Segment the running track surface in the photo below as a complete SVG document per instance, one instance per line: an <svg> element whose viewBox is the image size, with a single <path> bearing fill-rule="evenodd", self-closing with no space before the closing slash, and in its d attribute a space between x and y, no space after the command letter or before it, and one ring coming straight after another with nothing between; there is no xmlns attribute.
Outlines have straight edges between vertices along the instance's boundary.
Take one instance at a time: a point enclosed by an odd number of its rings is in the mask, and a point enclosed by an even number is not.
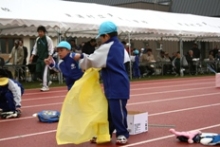
<svg viewBox="0 0 220 147"><path fill-rule="evenodd" d="M181 78L161 80L144 81L131 83L131 97L127 106L128 111L140 111L149 113L149 124L168 125L175 125L175 129L179 131L186 131L199 129L203 132L207 132L220 133L220 119L219 115L220 109L220 101L219 97L220 93L220 89L215 87L215 76L209 76L207 77ZM31 114L44 110L56 110L60 111L65 95L67 92L66 87L60 87L58 88L53 88L48 92L39 92L39 89L27 90L23 97L22 105L23 105L22 111L23 109L22 117L17 119L0 120L0 147L58 147L55 137L56 133L57 123L49 124L38 122L37 118L33 118ZM186 143L180 143L173 135L169 133L169 127L149 127L149 132L129 137L129 143L123 147L143 147L147 146L152 147L178 147L190 145ZM97 145L88 143L77 145L61 145L61 147L111 147L116 146L114 140L110 143ZM189 146L202 147L200 144L193 144Z"/></svg>

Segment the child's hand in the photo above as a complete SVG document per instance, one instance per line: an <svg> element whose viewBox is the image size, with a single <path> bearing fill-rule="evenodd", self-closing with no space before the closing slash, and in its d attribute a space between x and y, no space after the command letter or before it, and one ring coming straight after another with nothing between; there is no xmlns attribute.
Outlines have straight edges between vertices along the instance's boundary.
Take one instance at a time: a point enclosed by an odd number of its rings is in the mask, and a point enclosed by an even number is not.
<svg viewBox="0 0 220 147"><path fill-rule="evenodd" d="M45 59L44 61L46 65L49 65L50 63L50 59Z"/></svg>
<svg viewBox="0 0 220 147"><path fill-rule="evenodd" d="M81 56L81 54L77 53L76 52L73 58L75 58L73 59L77 61L80 60Z"/></svg>

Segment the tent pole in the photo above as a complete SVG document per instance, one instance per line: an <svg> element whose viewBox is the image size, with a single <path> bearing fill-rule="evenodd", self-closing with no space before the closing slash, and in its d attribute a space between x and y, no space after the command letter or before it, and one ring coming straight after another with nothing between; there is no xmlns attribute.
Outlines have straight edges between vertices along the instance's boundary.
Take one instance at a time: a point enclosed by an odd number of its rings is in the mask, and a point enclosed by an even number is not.
<svg viewBox="0 0 220 147"><path fill-rule="evenodd" d="M181 57L183 60L183 41L181 36L180 38L180 57L181 55L180 62L180 74L181 72Z"/></svg>
<svg viewBox="0 0 220 147"><path fill-rule="evenodd" d="M131 60L131 39L130 32L128 32L128 36L129 48L129 56ZM130 61L130 79L132 79L132 61Z"/></svg>
<svg viewBox="0 0 220 147"><path fill-rule="evenodd" d="M63 41L62 40L61 36L62 34L60 30L60 27L59 30L57 33L58 37L57 41L58 43L57 44L58 44L60 43L59 42ZM58 73L59 84L63 84L63 77L61 72ZM58 63L60 60L59 55L58 57Z"/></svg>

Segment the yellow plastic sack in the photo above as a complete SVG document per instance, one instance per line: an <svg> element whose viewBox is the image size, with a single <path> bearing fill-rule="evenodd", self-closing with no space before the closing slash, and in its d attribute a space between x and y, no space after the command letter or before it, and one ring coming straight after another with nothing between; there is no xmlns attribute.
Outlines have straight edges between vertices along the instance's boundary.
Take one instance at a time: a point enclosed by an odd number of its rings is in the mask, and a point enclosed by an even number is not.
<svg viewBox="0 0 220 147"><path fill-rule="evenodd" d="M78 80L67 94L63 104L56 134L56 138L58 145L67 144L71 143L76 144L87 142L92 139L92 137L97 136L97 143L101 143L110 141L110 137L109 132L107 116L107 101L105 97L99 82L99 76L98 69L91 68L86 71L81 79Z"/></svg>

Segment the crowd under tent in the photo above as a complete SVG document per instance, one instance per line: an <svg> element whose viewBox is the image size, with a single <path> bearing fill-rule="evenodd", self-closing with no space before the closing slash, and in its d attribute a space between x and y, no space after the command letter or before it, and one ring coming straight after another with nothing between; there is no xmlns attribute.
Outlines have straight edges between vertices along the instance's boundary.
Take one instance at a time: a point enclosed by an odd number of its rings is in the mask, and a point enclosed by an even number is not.
<svg viewBox="0 0 220 147"><path fill-rule="evenodd" d="M2 0L0 2L0 35L36 36L37 34L36 30L39 25L45 25L48 31L48 35L53 37L57 36L59 41L61 40L61 36L67 36L94 38L97 34L99 25L104 21L114 21L118 27L119 36L124 39L133 40L159 40L180 41L180 50L182 54L182 41L201 41L220 42L220 18L207 17L189 14L183 14L166 12L162 12L150 10L144 10L124 8L103 5L90 3L70 2L68 1L54 0Z"/></svg>

